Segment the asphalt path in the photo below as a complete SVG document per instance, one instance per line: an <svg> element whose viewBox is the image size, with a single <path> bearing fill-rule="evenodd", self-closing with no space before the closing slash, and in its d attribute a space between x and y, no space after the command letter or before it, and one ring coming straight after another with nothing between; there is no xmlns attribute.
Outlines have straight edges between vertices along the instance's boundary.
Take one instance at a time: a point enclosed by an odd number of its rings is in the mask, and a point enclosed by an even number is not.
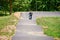
<svg viewBox="0 0 60 40"><path fill-rule="evenodd" d="M31 12L33 13L32 20L29 20L29 12L22 12L21 17L22 15L22 17L18 23L16 27L18 27L16 29L16 33L15 34L12 38L12 40L54 40L53 37L52 37L45 35L41 26L36 25L36 18L39 17L57 17L55 16L60 17L60 12Z"/></svg>

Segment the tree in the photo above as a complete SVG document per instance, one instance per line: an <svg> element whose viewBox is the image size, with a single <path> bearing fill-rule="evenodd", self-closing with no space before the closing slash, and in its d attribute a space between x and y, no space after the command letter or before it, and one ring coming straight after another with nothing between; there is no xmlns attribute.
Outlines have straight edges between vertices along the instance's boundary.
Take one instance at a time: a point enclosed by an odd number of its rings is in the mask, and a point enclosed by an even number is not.
<svg viewBox="0 0 60 40"><path fill-rule="evenodd" d="M32 0L15 0L15 2L13 4L13 10L16 11L28 11L31 5L30 4Z"/></svg>
<svg viewBox="0 0 60 40"><path fill-rule="evenodd" d="M4 0L0 0L0 10L4 11L6 15L6 10L7 12L9 8L8 7L8 1Z"/></svg>
<svg viewBox="0 0 60 40"><path fill-rule="evenodd" d="M9 0L10 6L10 16L12 13L12 0Z"/></svg>
<svg viewBox="0 0 60 40"><path fill-rule="evenodd" d="M0 11L2 8L4 12L4 9L6 13L6 11L10 11L10 13L11 15L13 10L14 12L17 11L31 11L29 10L33 11L37 11L35 10L40 11L60 11L60 0L0 0Z"/></svg>
<svg viewBox="0 0 60 40"><path fill-rule="evenodd" d="M60 0L34 0L31 2L31 6L32 10L43 11L60 11ZM32 9L32 7L33 7L33 8Z"/></svg>
<svg viewBox="0 0 60 40"><path fill-rule="evenodd" d="M6 13L6 11L10 11L10 15L11 15L13 10L12 9L12 3L15 1L13 0L0 0L0 6L2 7L1 11L3 9Z"/></svg>

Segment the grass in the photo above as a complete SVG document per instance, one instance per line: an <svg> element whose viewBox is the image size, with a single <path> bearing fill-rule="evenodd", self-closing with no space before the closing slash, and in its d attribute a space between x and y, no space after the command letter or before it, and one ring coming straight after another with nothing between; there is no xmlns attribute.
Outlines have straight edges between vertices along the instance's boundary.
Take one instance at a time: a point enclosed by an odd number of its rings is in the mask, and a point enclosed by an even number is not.
<svg viewBox="0 0 60 40"><path fill-rule="evenodd" d="M7 32L0 32L0 35L3 36L13 36L15 32L15 30L11 30L13 31L11 33Z"/></svg>
<svg viewBox="0 0 60 40"><path fill-rule="evenodd" d="M11 15L7 16L1 16L0 19L0 31L4 28L9 25L16 25L16 24L18 20L14 15ZM11 34L8 32L0 32L0 35L13 35L14 34L14 30ZM17 21L14 21L15 20Z"/></svg>
<svg viewBox="0 0 60 40"><path fill-rule="evenodd" d="M45 29L43 29L45 34L49 36L57 37L60 38L60 17L41 17L43 18L38 18L36 19L37 25L42 25L40 26L46 27L47 25L47 29L43 28Z"/></svg>

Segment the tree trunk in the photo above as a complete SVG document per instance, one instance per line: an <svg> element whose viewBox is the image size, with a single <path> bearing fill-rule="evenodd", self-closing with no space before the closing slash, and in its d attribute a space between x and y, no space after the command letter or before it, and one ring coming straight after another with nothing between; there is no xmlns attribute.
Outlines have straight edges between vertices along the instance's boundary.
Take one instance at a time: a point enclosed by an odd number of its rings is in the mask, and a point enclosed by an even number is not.
<svg viewBox="0 0 60 40"><path fill-rule="evenodd" d="M10 16L12 13L12 0L9 0L10 4Z"/></svg>

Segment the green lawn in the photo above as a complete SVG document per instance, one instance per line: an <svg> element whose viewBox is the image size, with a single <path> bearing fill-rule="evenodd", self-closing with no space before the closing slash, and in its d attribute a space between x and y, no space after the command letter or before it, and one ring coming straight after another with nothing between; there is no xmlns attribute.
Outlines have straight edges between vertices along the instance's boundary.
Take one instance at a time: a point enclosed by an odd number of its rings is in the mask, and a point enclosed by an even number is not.
<svg viewBox="0 0 60 40"><path fill-rule="evenodd" d="M11 15L9 16L0 16L0 31L4 28L9 25L16 25L16 24L18 20L15 16ZM0 35L13 35L14 33L13 34L14 30L12 30L13 32L11 34L7 32L0 32ZM15 22L15 20L16 20L16 21Z"/></svg>
<svg viewBox="0 0 60 40"><path fill-rule="evenodd" d="M37 18L36 21L37 25L41 25L42 27L46 27L48 28L43 28L45 34L51 36L60 38L60 17L43 17L41 18Z"/></svg>

